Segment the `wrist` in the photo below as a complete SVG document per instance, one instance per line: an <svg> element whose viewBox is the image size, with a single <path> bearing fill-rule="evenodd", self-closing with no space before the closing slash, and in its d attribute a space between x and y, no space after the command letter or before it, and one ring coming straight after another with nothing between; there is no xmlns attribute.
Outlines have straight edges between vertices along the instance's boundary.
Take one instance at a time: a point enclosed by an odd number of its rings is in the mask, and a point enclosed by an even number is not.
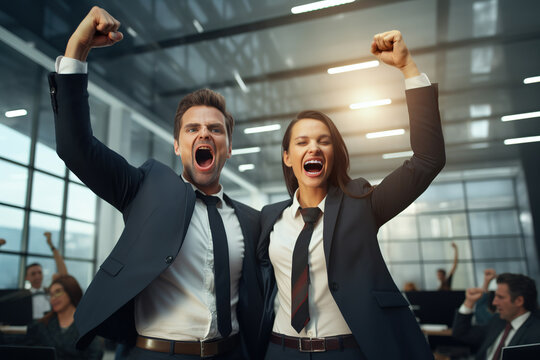
<svg viewBox="0 0 540 360"><path fill-rule="evenodd" d="M464 302L465 307L470 308L468 309L473 309L475 304L475 302L470 300L467 300L467 298Z"/></svg>
<svg viewBox="0 0 540 360"><path fill-rule="evenodd" d="M418 76L420 75L420 73L415 62L411 60L411 61L401 68L400 69L400 70L403 74L405 78L406 79Z"/></svg>
<svg viewBox="0 0 540 360"><path fill-rule="evenodd" d="M89 53L90 49L84 46L76 39L72 36L69 40L66 48L64 56L70 58L85 62Z"/></svg>

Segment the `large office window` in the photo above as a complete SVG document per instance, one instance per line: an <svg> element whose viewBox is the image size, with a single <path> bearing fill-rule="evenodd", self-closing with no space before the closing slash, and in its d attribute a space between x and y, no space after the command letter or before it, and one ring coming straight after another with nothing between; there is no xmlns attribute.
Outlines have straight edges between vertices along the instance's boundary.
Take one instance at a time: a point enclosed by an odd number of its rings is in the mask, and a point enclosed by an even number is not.
<svg viewBox="0 0 540 360"><path fill-rule="evenodd" d="M437 269L451 270L453 260L452 241L458 246L459 262L453 281L453 287L459 289L480 285L483 280L483 271L487 268L495 268L498 273L506 272L529 273L529 265L524 249L524 237L520 222L516 191L516 177L508 176L497 178L435 182L404 212L384 225L379 232L380 246L396 284L400 287L411 281L424 290L435 290L439 285L436 274Z"/></svg>
<svg viewBox="0 0 540 360"><path fill-rule="evenodd" d="M0 76L3 82L0 97L0 200L0 237L8 242L0 248L0 288L11 288L24 286L24 267L36 261L42 265L44 273L44 286L50 284L52 275L56 272L54 260L43 233L49 230L52 234L53 242L65 259L69 273L75 276L83 288L87 287L95 272L97 222L97 197L68 171L63 162L56 154L54 124L45 70L4 45L0 43ZM91 117L94 134L99 140L106 137L108 106L91 97ZM15 117L6 117L6 111L24 109L27 114Z"/></svg>

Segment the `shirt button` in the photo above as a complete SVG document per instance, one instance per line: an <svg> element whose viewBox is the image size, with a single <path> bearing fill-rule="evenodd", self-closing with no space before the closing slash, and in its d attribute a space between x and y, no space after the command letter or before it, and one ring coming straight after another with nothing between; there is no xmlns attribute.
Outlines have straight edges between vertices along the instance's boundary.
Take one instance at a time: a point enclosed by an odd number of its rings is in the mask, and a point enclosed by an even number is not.
<svg viewBox="0 0 540 360"><path fill-rule="evenodd" d="M334 282L332 282L330 287L331 291L338 291L339 287L338 283Z"/></svg>
<svg viewBox="0 0 540 360"><path fill-rule="evenodd" d="M174 258L171 256L167 256L165 259L165 261L167 264L171 264L172 263Z"/></svg>
<svg viewBox="0 0 540 360"><path fill-rule="evenodd" d="M307 333L308 337L312 338L313 336L313 332L312 331L308 331Z"/></svg>

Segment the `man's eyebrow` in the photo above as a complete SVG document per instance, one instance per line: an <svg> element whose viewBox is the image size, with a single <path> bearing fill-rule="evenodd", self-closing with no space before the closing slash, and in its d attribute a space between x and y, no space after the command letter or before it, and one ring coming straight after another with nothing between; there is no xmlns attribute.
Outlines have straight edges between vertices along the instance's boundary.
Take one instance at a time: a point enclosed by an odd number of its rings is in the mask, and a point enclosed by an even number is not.
<svg viewBox="0 0 540 360"><path fill-rule="evenodd" d="M187 123L184 123L183 126L186 127L195 127L200 126L200 124L196 122L191 122Z"/></svg>
<svg viewBox="0 0 540 360"><path fill-rule="evenodd" d="M216 127L225 128L225 125L223 123L219 122L214 122L216 123L212 123L208 124L208 127L214 127L214 128Z"/></svg>

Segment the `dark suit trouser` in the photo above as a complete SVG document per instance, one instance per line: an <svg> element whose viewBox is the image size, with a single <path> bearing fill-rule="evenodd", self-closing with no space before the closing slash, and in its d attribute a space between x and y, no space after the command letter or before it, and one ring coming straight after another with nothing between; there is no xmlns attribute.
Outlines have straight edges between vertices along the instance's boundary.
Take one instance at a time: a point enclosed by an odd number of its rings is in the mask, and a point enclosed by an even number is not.
<svg viewBox="0 0 540 360"><path fill-rule="evenodd" d="M185 355L179 354L171 355L167 353L156 352L138 348L134 347L130 352L128 359L131 360L198 360L202 358L195 355ZM208 357L203 358L206 360L243 360L244 358L242 354L241 348L239 345L235 350L226 354L218 356Z"/></svg>
<svg viewBox="0 0 540 360"><path fill-rule="evenodd" d="M340 350L336 350L321 352L300 352L299 350L281 346L281 345L270 343L264 360L334 360L332 359L341 360L364 360L366 359L359 348L348 348Z"/></svg>

